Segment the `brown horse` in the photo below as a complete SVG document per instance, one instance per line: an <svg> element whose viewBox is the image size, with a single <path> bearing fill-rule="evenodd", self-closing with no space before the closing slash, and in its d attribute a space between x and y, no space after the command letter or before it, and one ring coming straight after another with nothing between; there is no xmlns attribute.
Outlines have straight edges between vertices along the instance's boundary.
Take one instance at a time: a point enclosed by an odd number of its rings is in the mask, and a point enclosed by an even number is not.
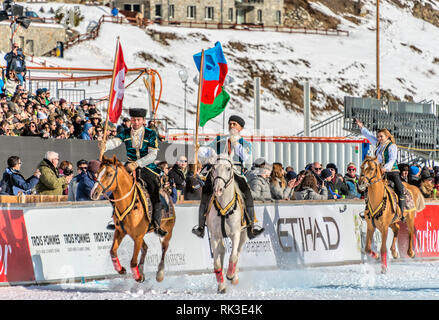
<svg viewBox="0 0 439 320"><path fill-rule="evenodd" d="M111 159L104 156L98 174L95 184L91 192L92 200L96 200L111 190L114 199L109 199L113 204L115 211L113 217L116 228L114 234L113 242L110 254L115 270L120 274L126 274L125 268L121 266L117 255L117 251L124 237L128 234L134 241L134 249L130 265L133 277L138 282L144 282L143 267L148 248L144 240L144 236L148 233L153 231L150 213L152 212L152 206L149 196L132 175L125 169L124 165L113 156ZM162 255L156 276L156 280L160 282L164 277L164 273L165 257L172 234L175 223L175 214L172 217L161 220L161 228L169 233L161 239ZM175 213L172 200L168 204L172 213ZM139 251L141 251L141 255L139 264L137 263ZM145 212L145 203L146 207L149 212Z"/></svg>
<svg viewBox="0 0 439 320"><path fill-rule="evenodd" d="M387 182L384 178L381 166L375 157L367 156L361 166L361 172L359 180L359 189L363 191L367 188L367 194L365 216L367 222L366 253L374 259L380 258L377 253L371 250L371 241L376 228L379 230L382 236L382 242L380 251L381 257L381 273L387 272L387 248L386 244L387 240L388 228L392 229L394 235L391 247L391 252L394 259L399 258L395 246L399 230L398 221L404 221L407 225L409 236L409 240L407 255L413 258L415 254L413 249L414 229L414 222L416 213L422 211L425 207L425 203L423 195L417 187L406 183L402 183L410 194L413 204L409 209L404 209L404 216L401 215L401 211L398 204L398 199L396 194L392 189L388 187Z"/></svg>

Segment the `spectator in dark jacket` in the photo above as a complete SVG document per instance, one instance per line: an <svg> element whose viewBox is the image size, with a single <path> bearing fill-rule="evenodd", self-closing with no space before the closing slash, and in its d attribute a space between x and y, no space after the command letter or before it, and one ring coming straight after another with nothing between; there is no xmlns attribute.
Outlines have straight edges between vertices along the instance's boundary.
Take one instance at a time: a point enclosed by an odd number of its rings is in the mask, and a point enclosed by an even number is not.
<svg viewBox="0 0 439 320"><path fill-rule="evenodd" d="M99 169L101 163L97 160L92 160L88 162L88 167L86 172L82 172L77 178L78 183L76 191L76 201L87 201L91 200L90 193L95 183L95 179L97 178L97 173Z"/></svg>
<svg viewBox="0 0 439 320"><path fill-rule="evenodd" d="M7 67L6 69L8 73L10 69L16 72L16 75L21 85L23 85L24 79L24 78L26 71L25 58L22 49L19 48L18 44L14 43L12 51L11 51L5 55L4 59L5 59L7 63Z"/></svg>
<svg viewBox="0 0 439 320"><path fill-rule="evenodd" d="M415 166L410 166L409 173L408 182L409 184L417 186L419 189L421 181L420 176L421 171L419 167Z"/></svg>
<svg viewBox="0 0 439 320"><path fill-rule="evenodd" d="M348 186L349 190L347 198L351 199L355 199L355 198L359 199L363 196L362 195L358 188L358 181L359 177L357 174L357 169L355 164L351 162L352 163L349 163L347 168L347 172L344 177L346 185Z"/></svg>
<svg viewBox="0 0 439 320"><path fill-rule="evenodd" d="M169 171L169 178L174 181L176 185L176 189L182 192L184 191L184 189L186 182L186 174L187 162L187 158L183 156L181 156L175 165Z"/></svg>
<svg viewBox="0 0 439 320"><path fill-rule="evenodd" d="M398 169L399 167L400 173L401 181L404 182L408 183L408 179L410 167L408 164L402 163L403 164L398 164Z"/></svg>
<svg viewBox="0 0 439 320"><path fill-rule="evenodd" d="M201 200L202 186L203 188L204 182L199 175L199 174L201 170L201 163L199 163L197 167L195 164L189 164L188 169L188 171L186 177L186 184L184 188L184 200Z"/></svg>
<svg viewBox="0 0 439 320"><path fill-rule="evenodd" d="M1 194L16 195L21 192L25 194L30 194L38 182L41 172L37 169L32 176L26 179L20 174L21 165L22 165L21 159L17 156L10 156L7 161L8 167L5 171L2 179L0 184L1 188Z"/></svg>

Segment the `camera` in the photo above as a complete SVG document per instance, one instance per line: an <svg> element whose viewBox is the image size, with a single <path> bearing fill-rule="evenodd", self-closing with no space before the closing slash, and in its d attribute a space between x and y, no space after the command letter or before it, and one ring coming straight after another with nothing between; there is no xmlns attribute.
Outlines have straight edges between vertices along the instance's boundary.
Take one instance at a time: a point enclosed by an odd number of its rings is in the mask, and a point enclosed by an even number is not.
<svg viewBox="0 0 439 320"><path fill-rule="evenodd" d="M73 170L69 169L71 168L66 168L63 172L65 176L69 176L73 174Z"/></svg>
<svg viewBox="0 0 439 320"><path fill-rule="evenodd" d="M16 5L13 0L5 0L3 3L3 9L0 13L0 21L11 19L16 23L27 29L29 26L31 22L31 20L24 15L24 7L20 5Z"/></svg>

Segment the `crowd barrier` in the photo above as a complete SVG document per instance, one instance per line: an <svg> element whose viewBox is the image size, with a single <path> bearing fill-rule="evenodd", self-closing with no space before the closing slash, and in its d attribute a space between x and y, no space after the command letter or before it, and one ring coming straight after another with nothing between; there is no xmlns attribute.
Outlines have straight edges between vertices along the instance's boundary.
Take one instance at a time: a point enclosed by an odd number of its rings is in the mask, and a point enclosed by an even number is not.
<svg viewBox="0 0 439 320"><path fill-rule="evenodd" d="M18 285L59 283L116 277L109 254L114 232L105 229L112 215L112 208L108 201L92 202L28 203L4 204L0 206L0 285ZM359 217L364 208L364 202L351 200L339 201L305 201L256 203L257 224L264 226L266 230L261 236L246 243L239 262L240 270L294 269L300 266L318 266L360 263L366 260L362 250L365 241L366 223ZM176 223L166 258L165 274L194 274L213 271L212 253L208 234L203 240L196 237L190 231L198 222L198 203L182 203L176 205ZM439 217L437 213L439 202L432 201L416 219L415 259L439 258ZM149 234L144 237L149 249L145 263L145 276L154 278L161 255L161 246L156 234ZM134 243L129 237L125 237L119 250L120 263L128 269ZM405 224L401 224L401 232L398 245L402 259L406 257L407 235ZM376 232L374 238L374 247L380 247L380 233ZM231 242L226 238L226 258L230 252Z"/></svg>

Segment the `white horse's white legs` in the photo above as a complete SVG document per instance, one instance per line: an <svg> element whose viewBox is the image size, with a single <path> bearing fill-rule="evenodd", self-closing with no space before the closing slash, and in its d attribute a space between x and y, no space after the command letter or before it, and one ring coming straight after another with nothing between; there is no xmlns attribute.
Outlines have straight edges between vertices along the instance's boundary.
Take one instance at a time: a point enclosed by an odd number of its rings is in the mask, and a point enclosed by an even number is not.
<svg viewBox="0 0 439 320"><path fill-rule="evenodd" d="M223 262L225 253L225 249L224 245L223 240L222 238L217 238L212 241L212 247L214 259L214 273L215 273L218 285L218 293L225 293L226 291L226 287L224 279L223 270Z"/></svg>

